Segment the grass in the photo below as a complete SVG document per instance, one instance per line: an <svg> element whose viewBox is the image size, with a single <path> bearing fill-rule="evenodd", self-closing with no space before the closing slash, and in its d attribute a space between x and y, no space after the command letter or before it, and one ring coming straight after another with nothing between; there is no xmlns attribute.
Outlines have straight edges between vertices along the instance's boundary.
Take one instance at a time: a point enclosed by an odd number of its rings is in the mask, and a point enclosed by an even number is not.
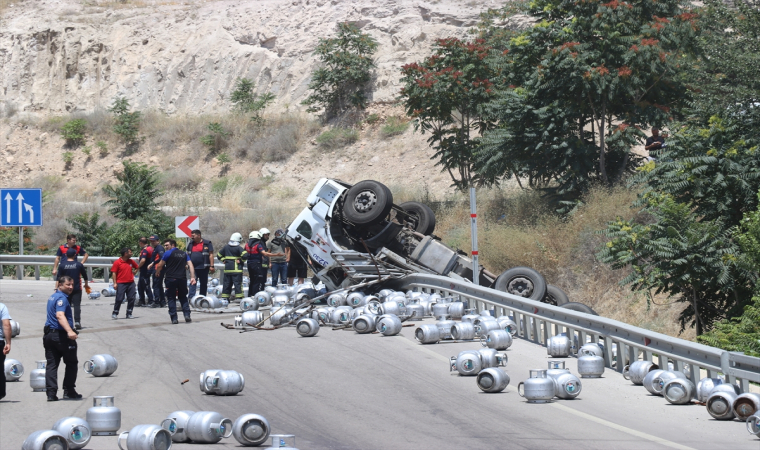
<svg viewBox="0 0 760 450"><path fill-rule="evenodd" d="M324 132L317 137L316 140L320 147L331 150L347 146L355 142L359 139L359 132L351 128L334 127Z"/></svg>
<svg viewBox="0 0 760 450"><path fill-rule="evenodd" d="M379 133L382 138L388 138L402 134L408 129L410 124L409 120L403 117L392 116L387 119L385 124L380 128Z"/></svg>

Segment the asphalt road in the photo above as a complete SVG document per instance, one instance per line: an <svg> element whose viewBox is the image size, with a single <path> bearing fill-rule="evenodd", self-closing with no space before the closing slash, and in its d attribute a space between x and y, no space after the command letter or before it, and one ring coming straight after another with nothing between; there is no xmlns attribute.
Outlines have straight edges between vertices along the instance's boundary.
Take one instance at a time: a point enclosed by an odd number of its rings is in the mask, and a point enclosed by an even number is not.
<svg viewBox="0 0 760 450"><path fill-rule="evenodd" d="M413 328L404 328L401 336L359 335L351 331L334 331L323 327L315 338L301 338L293 328L242 333L220 327L220 322L233 323L233 313L215 314L193 313L193 324L171 325L166 309L135 308L135 319L110 320L112 298L82 301L83 329L78 340L80 367L76 389L86 397L83 401L46 402L45 394L31 392L28 374L45 355L41 341L46 299L52 291L52 282L0 280L0 300L21 325L21 335L13 339L10 357L22 361L26 371L20 382L8 383L8 396L0 402L0 449L19 449L26 436L38 429L49 429L58 418L73 416L84 417L95 395L113 395L122 413L122 432L142 423L158 423L174 410L217 411L233 420L246 412L266 416L275 434L294 434L299 449L563 449L573 448L596 449L760 449L760 439L748 434L742 421L721 422L713 420L702 405L674 406L609 371L601 379L583 379L583 389L578 399L544 404L529 404L515 392L516 383L527 378L529 369L546 368L546 348L518 339L508 351L507 371L512 380L506 392L486 395L477 388L474 377L461 377L448 371L448 358L463 350L478 348L480 343L445 343L423 346L413 340ZM198 389L199 374L206 369L234 369L245 375L246 387L240 395L227 397L207 396ZM95 379L81 370L81 363L98 352L114 355L120 365L114 376ZM92 437L87 449L117 449L117 437ZM241 447L232 437L215 444L214 448ZM195 444L174 444L175 449L199 449ZM576 359L566 359L568 367L576 374ZM105 284L92 285L100 290Z"/></svg>

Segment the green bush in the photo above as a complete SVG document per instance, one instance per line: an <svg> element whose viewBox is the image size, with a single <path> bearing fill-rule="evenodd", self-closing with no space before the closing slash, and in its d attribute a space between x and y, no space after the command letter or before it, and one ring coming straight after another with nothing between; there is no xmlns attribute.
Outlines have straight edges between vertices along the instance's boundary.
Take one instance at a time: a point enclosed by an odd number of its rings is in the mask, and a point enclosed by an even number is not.
<svg viewBox="0 0 760 450"><path fill-rule="evenodd" d="M67 166L71 165L71 164L73 161L73 153L69 151L65 152L64 152L62 156L63 160Z"/></svg>
<svg viewBox="0 0 760 450"><path fill-rule="evenodd" d="M276 98L273 94L268 92L261 95L254 92L255 86L254 82L247 78L236 79L235 87L231 95L230 100L233 104L233 109L239 112L252 114L251 120L256 123L261 123L263 120L260 113Z"/></svg>
<svg viewBox="0 0 760 450"><path fill-rule="evenodd" d="M404 118L399 117L395 116L390 116L387 120L385 124L381 127L380 132L381 137L386 138L402 134L409 128L410 122Z"/></svg>
<svg viewBox="0 0 760 450"><path fill-rule="evenodd" d="M69 147L76 147L83 144L85 141L85 134L87 126L85 119L74 119L65 123L60 129L61 135L66 141L66 145Z"/></svg>
<svg viewBox="0 0 760 450"><path fill-rule="evenodd" d="M344 128L336 127L328 130L319 135L316 139L321 148L332 149L343 147L351 144L355 142L359 139L359 132L350 128Z"/></svg>
<svg viewBox="0 0 760 450"><path fill-rule="evenodd" d="M364 119L364 122L370 125L374 125L380 122L381 118L380 118L379 114L374 113L369 115Z"/></svg>
<svg viewBox="0 0 760 450"><path fill-rule="evenodd" d="M99 141L95 144L98 148L101 156L106 156L108 153L108 149L107 144L103 141Z"/></svg>
<svg viewBox="0 0 760 450"><path fill-rule="evenodd" d="M221 153L216 158L219 164L224 165L228 164L232 161L231 160L230 156L226 153Z"/></svg>
<svg viewBox="0 0 760 450"><path fill-rule="evenodd" d="M213 153L217 152L227 145L225 138L230 136L230 132L224 129L219 122L208 123L208 129L211 133L200 138L202 144L208 148L209 152Z"/></svg>
<svg viewBox="0 0 760 450"><path fill-rule="evenodd" d="M120 136L127 146L133 146L139 143L139 127L142 115L140 111L129 112L130 105L127 99L123 97L117 97L111 107L107 110L115 115L115 123L113 127L113 131Z"/></svg>
<svg viewBox="0 0 760 450"><path fill-rule="evenodd" d="M89 146L85 146L82 150L82 151L87 157L88 160L91 156L91 154L92 148Z"/></svg>
<svg viewBox="0 0 760 450"><path fill-rule="evenodd" d="M242 177L238 176L225 176L212 183L211 189L212 193L220 195L224 193L227 189L242 183Z"/></svg>

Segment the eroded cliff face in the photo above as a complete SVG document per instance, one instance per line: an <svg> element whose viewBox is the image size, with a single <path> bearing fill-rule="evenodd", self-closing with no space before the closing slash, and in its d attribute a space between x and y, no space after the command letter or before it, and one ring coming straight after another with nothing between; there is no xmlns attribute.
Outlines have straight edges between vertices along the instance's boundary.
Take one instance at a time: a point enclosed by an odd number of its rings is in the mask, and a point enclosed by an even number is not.
<svg viewBox="0 0 760 450"><path fill-rule="evenodd" d="M299 0L146 2L139 5L91 2L83 4L75 0L26 1L5 10L0 28L0 107L38 115L58 114L107 107L116 95L125 96L139 110L155 109L169 113L212 113L229 109L228 97L236 77L247 77L255 81L259 92L270 91L277 96L276 107L296 108L307 95L310 74L318 62L312 55L319 38L334 35L337 22L350 21L379 41L374 101L388 101L397 97L400 66L429 56L430 47L439 37L467 37L467 29L477 22L478 14L486 8L500 6L496 1L441 1L433 3L397 0Z"/></svg>

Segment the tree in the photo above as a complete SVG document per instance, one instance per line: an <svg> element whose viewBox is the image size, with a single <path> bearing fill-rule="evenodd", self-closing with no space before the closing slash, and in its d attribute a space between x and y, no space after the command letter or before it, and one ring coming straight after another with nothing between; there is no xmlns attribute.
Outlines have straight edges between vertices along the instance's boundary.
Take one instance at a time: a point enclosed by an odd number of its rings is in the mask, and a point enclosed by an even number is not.
<svg viewBox="0 0 760 450"><path fill-rule="evenodd" d="M103 187L103 191L110 199L103 204L109 207L109 212L118 219L127 220L134 220L152 216L159 212L156 200L161 194L159 187L160 183L160 176L156 168L150 167L144 164L127 161L123 161L123 171L116 174L116 178L121 183L117 186L107 185Z"/></svg>
<svg viewBox="0 0 760 450"><path fill-rule="evenodd" d="M613 0L609 2L562 0L535 0L530 3L527 13L541 22L506 41L495 67L502 72L503 81L496 99L486 106L484 116L499 123L498 127L486 133L478 153L478 172L488 181L512 175L514 167L519 167L519 174L528 177L531 186L550 189L553 194L575 197L595 182L611 184L621 179L640 162L629 147L645 136L641 129L670 122L673 112L686 98L686 88L679 78L677 67L690 51L695 32L693 23L696 14L682 10L680 0L646 0L635 2Z"/></svg>
<svg viewBox="0 0 760 450"><path fill-rule="evenodd" d="M377 43L369 34L361 33L356 26L345 22L339 23L336 38L320 39L314 52L323 64L313 72L308 88L314 92L301 103L308 106L307 111L312 112L323 111L324 120L329 120L342 114L351 108L364 109L367 103L369 84L372 79L371 71L375 66L372 57L377 47Z"/></svg>
<svg viewBox="0 0 760 450"><path fill-rule="evenodd" d="M235 83L235 87L230 97L234 110L240 113L252 114L251 120L258 124L262 122L261 112L272 102L274 101L275 97L272 93L268 92L260 95L255 92L255 83L247 78L238 78Z"/></svg>
<svg viewBox="0 0 760 450"><path fill-rule="evenodd" d="M77 147L85 143L87 123L84 119L72 119L64 124L61 128L61 136L66 140L66 146L72 148Z"/></svg>
<svg viewBox="0 0 760 450"><path fill-rule="evenodd" d="M67 220L76 233L78 243L92 255L103 255L104 247L103 240L107 233L108 227L107 222L101 222L99 213L96 212L92 214L87 213L78 214Z"/></svg>
<svg viewBox="0 0 760 450"><path fill-rule="evenodd" d="M115 122L112 130L123 139L128 148L132 148L139 144L139 126L142 115L140 111L129 112L130 106L128 100L124 97L116 97L112 105L108 110L115 115Z"/></svg>
<svg viewBox="0 0 760 450"><path fill-rule="evenodd" d="M203 145L205 145L211 153L215 153L221 150L226 144L225 138L229 136L231 133L224 129L219 122L208 123L208 129L211 133L200 138Z"/></svg>
<svg viewBox="0 0 760 450"><path fill-rule="evenodd" d="M415 130L432 133L427 143L436 151L432 158L449 173L454 185L461 190L479 184L482 180L474 170L474 152L479 143L477 138L486 130L494 127L495 121L484 118L479 112L479 106L493 99L495 93L493 80L499 76L487 61L491 49L482 38L472 42L464 42L455 38L439 39L434 47L432 56L419 63L403 65L401 81L404 85L400 94L408 115L413 118Z"/></svg>

